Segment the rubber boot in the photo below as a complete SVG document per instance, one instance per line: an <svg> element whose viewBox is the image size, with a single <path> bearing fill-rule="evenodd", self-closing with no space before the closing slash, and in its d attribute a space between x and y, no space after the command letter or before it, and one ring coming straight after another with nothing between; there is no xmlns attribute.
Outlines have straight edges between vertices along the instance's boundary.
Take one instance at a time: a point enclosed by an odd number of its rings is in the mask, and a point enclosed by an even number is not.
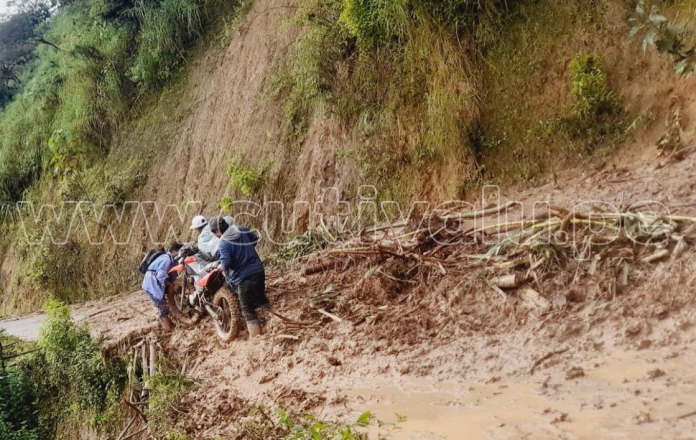
<svg viewBox="0 0 696 440"><path fill-rule="evenodd" d="M262 333L261 327L258 321L254 320L255 321L246 321L247 327L249 334L249 339L251 340L258 336Z"/></svg>
<svg viewBox="0 0 696 440"><path fill-rule="evenodd" d="M173 325L171 320L166 316L160 318L160 323L164 329L164 330L168 332L172 332L173 330Z"/></svg>

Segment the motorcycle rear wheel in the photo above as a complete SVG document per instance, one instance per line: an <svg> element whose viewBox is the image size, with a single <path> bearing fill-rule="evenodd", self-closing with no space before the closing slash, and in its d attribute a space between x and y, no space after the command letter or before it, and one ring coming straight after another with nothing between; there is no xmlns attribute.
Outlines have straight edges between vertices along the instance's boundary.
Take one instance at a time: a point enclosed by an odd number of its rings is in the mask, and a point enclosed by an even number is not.
<svg viewBox="0 0 696 440"><path fill-rule="evenodd" d="M170 310L170 313L175 322L183 327L192 327L200 321L202 314L188 304L188 293L185 288L185 286L192 285L192 283L177 283L176 286L167 290L166 297L167 304Z"/></svg>
<svg viewBox="0 0 696 440"><path fill-rule="evenodd" d="M234 339L239 335L241 328L241 314L239 304L237 298L229 288L224 286L214 295L213 304L216 310L218 317L213 319L217 335L221 342L226 343Z"/></svg>

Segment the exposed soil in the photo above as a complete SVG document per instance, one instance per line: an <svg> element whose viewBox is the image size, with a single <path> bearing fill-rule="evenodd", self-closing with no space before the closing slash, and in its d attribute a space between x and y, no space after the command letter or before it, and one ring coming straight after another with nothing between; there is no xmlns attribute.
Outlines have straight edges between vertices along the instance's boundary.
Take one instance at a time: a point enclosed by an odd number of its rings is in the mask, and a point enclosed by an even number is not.
<svg viewBox="0 0 696 440"><path fill-rule="evenodd" d="M169 338L158 331L154 309L141 293L126 294L74 308L75 318L86 321L108 351L128 346L144 334L154 330L169 355L187 363L187 373L196 382L180 406L193 415L181 418L181 428L198 438L233 437L251 404L267 408L282 407L296 413L308 412L332 420L351 420L365 410L373 411L382 424L371 427L373 434L388 434L396 438L677 438L691 438L696 422L696 374L691 367L696 359L695 251L687 249L680 257L632 268L628 287L611 291L604 272L578 278L562 271L545 278L540 292L553 306L542 314L514 296L502 299L473 276L451 271L444 275L430 273L417 287L374 271L370 259L364 259L346 268L304 277L300 266L268 274L269 295L276 311L298 322L317 324L312 327L297 327L270 316L264 337L251 343L241 339L223 348L217 343L209 318L191 330L177 329ZM678 161L662 158L651 157L619 166L609 164L589 173L571 172L542 187L503 195L503 200L521 200L528 207L536 198L567 207L588 200L609 202L624 208L637 201L653 199L671 207L672 214L693 215L696 153ZM42 317L35 315L26 320L4 321L1 326L27 337L27 328L36 328ZM343 320L339 323L317 312L323 306ZM396 412L407 417L398 430L392 429ZM331 298L331 304L312 303L323 293Z"/></svg>

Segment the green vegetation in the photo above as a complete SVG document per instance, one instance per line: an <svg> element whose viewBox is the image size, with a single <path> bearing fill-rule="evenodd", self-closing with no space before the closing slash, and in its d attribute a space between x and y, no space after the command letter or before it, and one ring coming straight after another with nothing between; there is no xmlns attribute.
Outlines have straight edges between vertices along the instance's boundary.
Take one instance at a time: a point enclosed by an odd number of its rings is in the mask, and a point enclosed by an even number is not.
<svg viewBox="0 0 696 440"><path fill-rule="evenodd" d="M575 57L569 64L571 83L571 93L575 101L573 105L573 111L576 117L584 121L595 121L605 115L613 115L621 113L622 109L621 105L613 92L609 89L604 72L601 66L601 58L595 55Z"/></svg>
<svg viewBox="0 0 696 440"><path fill-rule="evenodd" d="M18 0L21 12L0 22L0 65L8 67L0 73L0 197L5 203L21 200L58 205L64 200L91 200L99 215L103 206L113 204L119 210L144 185L154 154L165 152L167 139L161 135L175 125L170 120L189 108L180 104L173 113L171 103L180 99L187 79L180 73L198 46L207 46L206 35L229 39L229 26L248 10L251 0L83 0L61 1L59 7L51 0ZM73 303L134 286L134 275L127 273L136 255L95 264L104 258L101 250L91 245L86 235L72 234L67 244L59 246L45 242L34 247L19 239L16 249L21 267L7 283L22 293L21 307L25 310L36 309L48 298ZM14 219L7 216L3 218L2 240L5 246L24 234ZM131 134L148 140L147 147L136 151L119 151L120 145ZM97 221L87 222L92 237L101 237L106 232ZM70 222L65 219L55 229L65 232ZM107 210L104 222L114 218L117 212ZM9 299L3 298L3 307L15 309Z"/></svg>
<svg viewBox="0 0 696 440"><path fill-rule="evenodd" d="M670 1L656 1L638 0L634 16L629 19L633 26L629 34L633 37L642 35L644 52L648 47L652 47L662 54L669 54L673 59L677 73L688 78L696 74L696 1L692 0ZM674 19L670 19L663 15L663 10Z"/></svg>
<svg viewBox="0 0 696 440"><path fill-rule="evenodd" d="M485 183L506 184L530 181L592 157L607 154L627 138L625 115L619 99L621 91L606 73L610 69L616 70L616 64L603 65L602 60L616 61L605 42L623 34L623 29L617 27L617 21L622 22L607 2L586 2L575 0L564 2L542 0L537 2L523 1L502 20L503 38L485 38L484 61L482 65L482 88L485 94L481 104L481 115L478 126L470 133L479 166L475 171L472 181L466 182L462 189L466 193Z"/></svg>
<svg viewBox="0 0 696 440"><path fill-rule="evenodd" d="M115 132L131 114L133 106L138 106L147 95L159 92L164 84L172 80L186 61L188 51L211 25L243 8L248 2L213 0L76 0L62 3L56 14L42 24L41 40L48 43L31 46L15 56L27 66L11 85L15 90L14 99L0 115L0 194L4 200L19 200L49 165L64 179L73 179L83 169L99 162L109 148ZM6 32L13 21L0 22L0 39Z"/></svg>
<svg viewBox="0 0 696 440"><path fill-rule="evenodd" d="M309 230L303 234L295 236L275 254L271 256L270 263L276 265L286 265L291 263L301 257L326 247L327 243L326 237L320 228Z"/></svg>
<svg viewBox="0 0 696 440"><path fill-rule="evenodd" d="M23 344L12 347L16 352L29 352L18 358L17 362L9 366L3 365L3 371L0 377L0 437L4 439L22 440L54 438L58 423L71 418L81 419L88 415L89 426L98 431L109 432L119 419L119 401L125 378L125 369L122 364L105 360L96 342L92 340L86 327L77 325L71 318L67 307L59 303L51 303L47 305L48 319L42 330L40 339L36 346ZM0 333L0 341L7 347L8 338Z"/></svg>
<svg viewBox="0 0 696 440"><path fill-rule="evenodd" d="M304 420L300 421L294 420L284 409L278 409L277 412L279 416L279 424L285 435L281 436L283 440L321 440L325 439L348 440L354 440L367 439L367 435L357 432L356 428L368 426L373 416L368 412L363 413L354 424L332 424L321 421L310 415L304 416Z"/></svg>
<svg viewBox="0 0 696 440"><path fill-rule="evenodd" d="M365 140L357 151L344 151L343 156L360 164L363 179L382 188L394 189L392 196L402 200L419 191L418 171L450 166L453 173L466 173L473 163L468 134L478 119L478 78L471 46L476 45L478 28L491 26L514 2L453 0L444 2L418 0L390 1L311 1L307 0L297 14L295 23L306 30L294 47L291 55L275 77L275 94L285 102L286 125L290 141L302 140L308 126L308 119L318 108L325 106L345 124L358 127Z"/></svg>
<svg viewBox="0 0 696 440"><path fill-rule="evenodd" d="M158 373L148 379L148 384L151 390L150 402L148 412L148 422L151 428L151 432L166 433L168 434L164 437L171 440L178 439L184 439L189 437L177 432L175 428L176 413L171 410L180 400L187 389L192 385L192 381L188 379L179 372L181 368L175 369L165 365L161 365Z"/></svg>
<svg viewBox="0 0 696 440"><path fill-rule="evenodd" d="M234 189L239 189L243 195L247 197L261 189L265 183L268 166L267 166L262 169L258 169L251 166L240 164L238 159L228 166L227 173L228 179L229 177L228 187Z"/></svg>
<svg viewBox="0 0 696 440"><path fill-rule="evenodd" d="M441 2L422 0L381 1L356 0L330 1L305 0L293 22L304 31L274 78L274 95L285 103L286 131L290 144L304 140L311 117L318 112L340 120L343 126L354 127L360 139L360 146L339 152L339 158L356 163L361 172L360 181L381 187L381 195L403 203L423 191L438 199L461 196L476 186L490 181L531 180L543 173L547 165L577 155L612 149L621 139L623 110L617 94L611 89L601 64L601 55L588 55L582 33L586 28L604 34L610 33L605 2L497 1L452 0ZM572 59L563 86L569 88L567 101L540 105L537 95L547 87L560 85L548 82L549 72L557 61L548 57L564 38L569 42L561 48ZM428 176L437 175L439 187L431 188Z"/></svg>

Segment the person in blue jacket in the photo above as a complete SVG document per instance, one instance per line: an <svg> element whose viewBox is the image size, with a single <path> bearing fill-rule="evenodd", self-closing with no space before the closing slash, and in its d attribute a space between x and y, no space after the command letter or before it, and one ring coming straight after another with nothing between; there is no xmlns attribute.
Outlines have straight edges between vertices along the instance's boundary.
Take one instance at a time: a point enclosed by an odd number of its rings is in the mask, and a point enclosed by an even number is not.
<svg viewBox="0 0 696 440"><path fill-rule="evenodd" d="M221 263L228 283L232 288L236 289L249 333L250 339L261 334L261 328L256 310L262 308L270 309L270 305L265 293L265 271L263 263L255 248L259 238L247 228L235 225L229 225L223 218L215 217L209 221L211 230L220 239L219 250Z"/></svg>
<svg viewBox="0 0 696 440"><path fill-rule="evenodd" d="M168 252L161 255L150 264L142 282L142 289L158 309L160 322L163 328L169 332L173 329L172 323L169 317L169 309L166 302L165 291L170 284L168 272L183 245L180 243L173 243L169 248Z"/></svg>

